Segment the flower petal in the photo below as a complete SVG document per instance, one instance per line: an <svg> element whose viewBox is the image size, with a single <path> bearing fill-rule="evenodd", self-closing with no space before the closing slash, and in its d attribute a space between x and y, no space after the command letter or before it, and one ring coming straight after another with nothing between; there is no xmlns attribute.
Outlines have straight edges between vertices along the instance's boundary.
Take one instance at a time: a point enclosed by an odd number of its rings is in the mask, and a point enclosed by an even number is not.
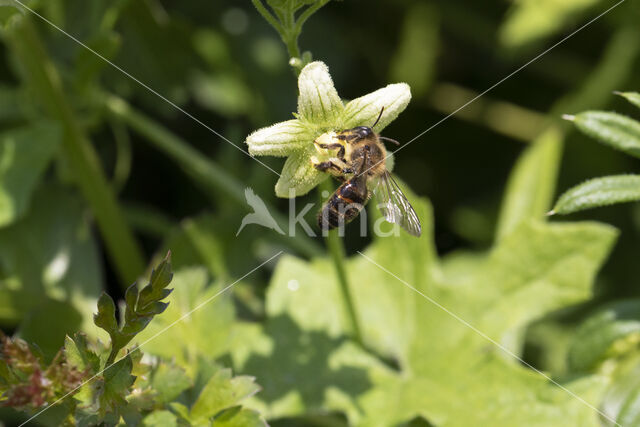
<svg viewBox="0 0 640 427"><path fill-rule="evenodd" d="M312 155L313 149L295 154L287 158L280 177L275 187L276 196L286 198L296 197L307 193L321 182L328 178L328 174L321 172L314 168L310 159Z"/></svg>
<svg viewBox="0 0 640 427"><path fill-rule="evenodd" d="M285 156L290 154L295 151L311 146L313 141L313 133L303 123L296 119L278 123L268 127L260 129L254 132L247 137L246 141L250 155L260 155Z"/></svg>
<svg viewBox="0 0 640 427"><path fill-rule="evenodd" d="M305 121L320 125L326 125L330 123L343 112L344 106L335 88L327 67L323 62L317 61L311 63L304 67L300 74L298 81L299 92L298 105L298 112Z"/></svg>
<svg viewBox="0 0 640 427"><path fill-rule="evenodd" d="M396 118L406 107L411 99L411 94L410 87L405 83L392 84L359 98L350 101L346 106L343 115L344 124L345 128L352 128L358 126L372 126L376 120L382 108L385 107L382 115L374 130L379 132Z"/></svg>

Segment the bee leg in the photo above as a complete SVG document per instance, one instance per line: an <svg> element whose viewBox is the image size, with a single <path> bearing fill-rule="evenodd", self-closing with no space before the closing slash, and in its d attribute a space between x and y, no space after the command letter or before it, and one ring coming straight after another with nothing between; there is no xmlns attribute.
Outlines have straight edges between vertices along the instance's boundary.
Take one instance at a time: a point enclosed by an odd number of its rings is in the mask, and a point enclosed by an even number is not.
<svg viewBox="0 0 640 427"><path fill-rule="evenodd" d="M315 156L312 159L313 166L318 170L331 173L336 176L340 176L346 168L345 162L340 159L336 158L331 158L326 161L320 162Z"/></svg>

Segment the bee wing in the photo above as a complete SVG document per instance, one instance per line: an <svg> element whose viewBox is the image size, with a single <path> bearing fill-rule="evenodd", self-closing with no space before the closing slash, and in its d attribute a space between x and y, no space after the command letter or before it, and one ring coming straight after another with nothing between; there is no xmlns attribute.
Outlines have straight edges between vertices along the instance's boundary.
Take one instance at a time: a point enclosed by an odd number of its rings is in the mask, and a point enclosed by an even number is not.
<svg viewBox="0 0 640 427"><path fill-rule="evenodd" d="M410 234L419 237L421 234L421 225L418 217L415 211L398 185L389 172L385 171L380 177L377 185L374 189L374 193L378 199L378 207L385 218L387 222L398 224Z"/></svg>

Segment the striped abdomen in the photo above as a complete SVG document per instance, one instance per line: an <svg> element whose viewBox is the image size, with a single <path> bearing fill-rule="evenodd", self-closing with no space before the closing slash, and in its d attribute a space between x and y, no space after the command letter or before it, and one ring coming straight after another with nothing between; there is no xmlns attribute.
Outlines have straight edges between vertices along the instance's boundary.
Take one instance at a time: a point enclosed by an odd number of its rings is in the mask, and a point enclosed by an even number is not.
<svg viewBox="0 0 640 427"><path fill-rule="evenodd" d="M355 177L341 185L328 200L323 207L318 218L318 224L321 229L332 229L337 227L341 224L347 224L356 217L362 209L368 198L368 192L366 184L366 178L363 176L359 177Z"/></svg>

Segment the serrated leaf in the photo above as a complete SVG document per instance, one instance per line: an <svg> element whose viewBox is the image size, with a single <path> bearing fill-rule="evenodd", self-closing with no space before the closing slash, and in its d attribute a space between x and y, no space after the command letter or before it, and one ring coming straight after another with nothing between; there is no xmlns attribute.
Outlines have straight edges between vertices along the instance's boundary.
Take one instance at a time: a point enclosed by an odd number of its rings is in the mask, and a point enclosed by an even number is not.
<svg viewBox="0 0 640 427"><path fill-rule="evenodd" d="M132 369L132 362L131 358L128 354L127 356L118 361L109 367L103 372L102 391L99 397L101 411L116 412L120 406L126 406L125 396L129 395L129 390L135 381L135 377L131 375Z"/></svg>
<svg viewBox="0 0 640 427"><path fill-rule="evenodd" d="M6 131L0 135L0 227L8 225L22 216L29 207L31 197L38 181L60 146L61 134L59 127L54 123L43 122L39 124L17 130Z"/></svg>
<svg viewBox="0 0 640 427"><path fill-rule="evenodd" d="M112 340L119 332L118 325L116 318L116 308L113 300L107 293L102 293L97 303L97 312L94 316L94 324L108 332L112 336Z"/></svg>
<svg viewBox="0 0 640 427"><path fill-rule="evenodd" d="M76 368L80 371L84 371L86 370L91 373L97 373L100 366L100 361L98 355L93 351L89 347L86 336L82 333L76 333L73 338L67 336L65 339L64 351L67 362Z"/></svg>
<svg viewBox="0 0 640 427"><path fill-rule="evenodd" d="M588 111L572 116L566 116L566 118L572 121L579 130L605 144L636 157L640 157L640 122L625 116L616 113L600 111Z"/></svg>
<svg viewBox="0 0 640 427"><path fill-rule="evenodd" d="M522 222L532 219L541 219L550 207L555 189L562 148L562 134L557 128L550 128L534 141L519 158L510 175L500 213L496 234L497 238L502 238L509 234Z"/></svg>
<svg viewBox="0 0 640 427"><path fill-rule="evenodd" d="M568 214L588 209L620 203L636 201L640 200L640 175L618 175L591 179L568 190L559 198L551 213L564 214Z"/></svg>
<svg viewBox="0 0 640 427"><path fill-rule="evenodd" d="M623 97L628 101L634 105L640 108L640 93L636 92L616 92L616 94Z"/></svg>
<svg viewBox="0 0 640 427"><path fill-rule="evenodd" d="M169 295L170 290L164 289L170 284L173 275L171 270L170 257L170 253L156 268L152 270L151 277L149 284L143 288L140 292L137 306L143 311L149 303L150 304L165 298Z"/></svg>
<svg viewBox="0 0 640 427"><path fill-rule="evenodd" d="M588 318L574 334L568 356L568 361L571 369L578 372L595 370L597 366L608 358L627 353L631 349L636 348L640 338L640 300L635 300L617 302L599 310Z"/></svg>
<svg viewBox="0 0 640 427"><path fill-rule="evenodd" d="M170 261L170 253L168 253L164 260L152 271L150 283L138 292L135 284L131 285L125 293L125 313L123 325L119 326L115 315L115 303L107 294L103 293L98 302L98 312L94 316L95 324L108 332L111 338L111 352L109 361L113 361L118 352L123 348L139 333L147 326L154 316L161 313L167 308L168 304L158 300L166 298L172 290L165 289L169 284L173 276Z"/></svg>

